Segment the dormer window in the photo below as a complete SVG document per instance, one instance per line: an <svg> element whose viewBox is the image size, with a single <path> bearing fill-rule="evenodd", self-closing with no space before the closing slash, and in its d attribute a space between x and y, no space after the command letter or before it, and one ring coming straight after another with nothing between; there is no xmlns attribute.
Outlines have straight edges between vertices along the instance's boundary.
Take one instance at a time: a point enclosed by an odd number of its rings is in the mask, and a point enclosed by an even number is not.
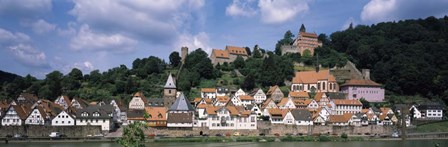
<svg viewBox="0 0 448 147"><path fill-rule="evenodd" d="M163 117L162 114L159 113L158 118L162 118Z"/></svg>
<svg viewBox="0 0 448 147"><path fill-rule="evenodd" d="M152 115L148 115L148 118L151 119L152 117Z"/></svg>
<svg viewBox="0 0 448 147"><path fill-rule="evenodd" d="M96 112L94 113L93 114L94 117L99 117L101 115L97 112Z"/></svg>
<svg viewBox="0 0 448 147"><path fill-rule="evenodd" d="M88 116L88 113L87 112L83 112L81 115L81 116L86 117Z"/></svg>

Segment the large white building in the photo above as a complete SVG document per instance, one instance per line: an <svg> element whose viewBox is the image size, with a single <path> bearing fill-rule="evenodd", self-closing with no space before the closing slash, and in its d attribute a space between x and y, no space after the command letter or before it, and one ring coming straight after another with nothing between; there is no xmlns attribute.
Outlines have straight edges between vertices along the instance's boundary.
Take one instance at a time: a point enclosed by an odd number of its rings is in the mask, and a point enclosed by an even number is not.
<svg viewBox="0 0 448 147"><path fill-rule="evenodd" d="M4 126L21 126L23 125L26 118L27 118L28 113L29 109L24 106L14 105L11 104L9 108L7 110L1 121L2 121L1 125Z"/></svg>
<svg viewBox="0 0 448 147"><path fill-rule="evenodd" d="M251 111L249 110L238 110L236 106L227 106L221 107L217 106L219 107L207 107L207 120L208 128L211 130L236 130L253 129L257 129L257 117L255 113L251 113Z"/></svg>
<svg viewBox="0 0 448 147"><path fill-rule="evenodd" d="M358 100L339 99L338 99L335 99L331 101L331 104L333 109L332 114L335 115L342 115L346 113L350 113L355 114L361 112L362 108L362 103Z"/></svg>
<svg viewBox="0 0 448 147"><path fill-rule="evenodd" d="M116 117L114 111L114 109L112 105L105 105L99 106L95 105L97 106L90 106L86 108L78 110L76 116L76 125L79 126L88 126L86 125L95 126L101 126L102 131L109 131L114 128L113 118Z"/></svg>

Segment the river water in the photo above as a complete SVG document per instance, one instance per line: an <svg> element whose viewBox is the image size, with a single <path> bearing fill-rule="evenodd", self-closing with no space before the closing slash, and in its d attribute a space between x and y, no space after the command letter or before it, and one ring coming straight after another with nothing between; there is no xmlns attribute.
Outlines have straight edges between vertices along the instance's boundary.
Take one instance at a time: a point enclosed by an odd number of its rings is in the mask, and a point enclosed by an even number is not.
<svg viewBox="0 0 448 147"><path fill-rule="evenodd" d="M152 147L437 147L436 143L441 147L448 147L448 140L415 140L406 142L398 141L373 141L351 142L269 142L265 143L247 142L218 143L148 143L147 146ZM59 143L18 143L0 144L0 147L120 147L120 145L113 143Z"/></svg>

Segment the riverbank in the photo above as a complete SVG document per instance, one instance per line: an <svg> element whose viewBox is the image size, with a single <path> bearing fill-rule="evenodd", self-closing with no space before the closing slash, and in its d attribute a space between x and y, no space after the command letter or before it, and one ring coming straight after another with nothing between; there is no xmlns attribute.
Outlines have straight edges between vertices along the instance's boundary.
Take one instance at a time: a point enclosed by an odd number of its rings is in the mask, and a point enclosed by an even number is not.
<svg viewBox="0 0 448 147"><path fill-rule="evenodd" d="M222 142L348 142L355 141L359 142L368 141L400 141L402 138L392 138L385 136L368 136L364 135L350 136L325 135L313 136L296 136L290 135L292 136L209 136L175 137L150 137L146 139L146 142L159 143L187 142L201 142L205 143ZM0 144L11 143L79 143L102 142L116 142L117 138L96 137L76 138L69 138L53 139L43 137L39 138L34 138L18 139L8 138L7 142L4 140L7 138L0 138ZM410 137L412 138L407 138L407 140L448 140L448 137Z"/></svg>

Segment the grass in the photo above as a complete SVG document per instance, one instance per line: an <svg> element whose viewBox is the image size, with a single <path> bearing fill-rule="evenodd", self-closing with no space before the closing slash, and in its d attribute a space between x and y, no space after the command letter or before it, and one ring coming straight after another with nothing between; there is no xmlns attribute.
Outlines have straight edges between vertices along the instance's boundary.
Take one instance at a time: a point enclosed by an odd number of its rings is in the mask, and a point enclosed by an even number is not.
<svg viewBox="0 0 448 147"><path fill-rule="evenodd" d="M448 121L445 121L441 122L433 123L417 126L416 130L418 131L416 132L424 132L422 133L431 132L448 132Z"/></svg>
<svg viewBox="0 0 448 147"><path fill-rule="evenodd" d="M269 137L253 136L223 137L214 137L210 136L212 137L203 137L181 138L164 138L153 140L156 142L259 142L260 140L264 140L268 142L274 142L276 138L277 137ZM365 140L361 137L354 137L342 138L339 136L327 136L324 135L320 136L288 136L280 137L281 142L317 142L315 141L323 142L332 141L336 142L345 141L363 141Z"/></svg>

